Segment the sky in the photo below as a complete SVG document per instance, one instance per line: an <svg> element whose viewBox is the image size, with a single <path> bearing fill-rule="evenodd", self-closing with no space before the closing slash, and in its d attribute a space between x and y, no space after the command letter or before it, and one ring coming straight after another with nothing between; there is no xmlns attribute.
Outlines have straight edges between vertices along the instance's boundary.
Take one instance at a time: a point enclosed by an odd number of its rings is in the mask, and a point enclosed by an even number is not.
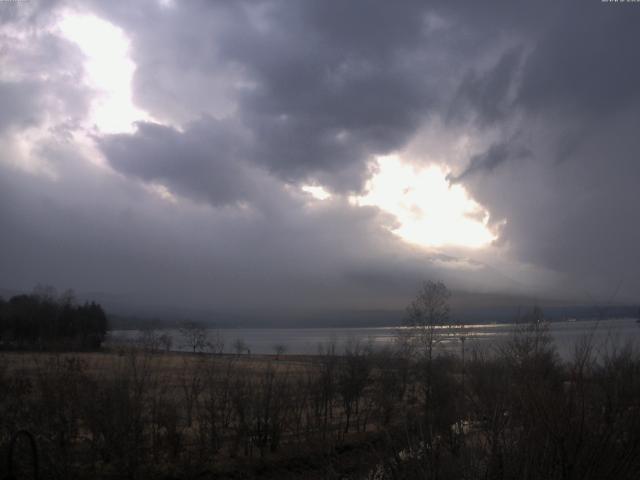
<svg viewBox="0 0 640 480"><path fill-rule="evenodd" d="M228 310L277 311L403 309L424 280L442 280L455 291L562 299L568 302L640 302L640 134L640 61L640 3L599 1L348 1L202 1L156 0L122 1L27 0L0 3L0 289L31 290L36 283L119 298L132 304Z"/></svg>

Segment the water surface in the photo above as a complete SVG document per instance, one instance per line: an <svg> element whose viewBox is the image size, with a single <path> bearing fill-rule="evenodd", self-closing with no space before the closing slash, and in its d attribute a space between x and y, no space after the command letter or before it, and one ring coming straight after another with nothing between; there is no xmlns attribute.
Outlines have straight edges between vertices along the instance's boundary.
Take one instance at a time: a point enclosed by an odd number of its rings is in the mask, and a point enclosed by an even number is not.
<svg viewBox="0 0 640 480"><path fill-rule="evenodd" d="M335 343L337 352L342 352L347 343L356 341L365 344L371 344L375 349L393 345L402 330L397 327L372 327L365 328L247 328L208 330L209 337L213 338L219 333L224 340L224 351L231 354L234 350L234 342L240 338L253 354L273 354L277 345L284 345L288 354L317 354L320 345L325 347ZM586 338L592 339L596 349L602 349L613 344L622 344L629 341L636 343L640 341L640 326L635 319L621 319L554 322L549 324L549 331L561 356L566 359L571 356L577 343ZM466 325L454 335L446 337L442 343L443 348L456 351L461 345L459 338L462 334L466 339L466 349L480 348L484 349L498 346L512 335L518 326L514 324L488 324ZM136 342L141 332L133 330L116 330L109 333L109 344L126 344ZM172 351L189 351L189 349L178 330L165 330L173 339Z"/></svg>

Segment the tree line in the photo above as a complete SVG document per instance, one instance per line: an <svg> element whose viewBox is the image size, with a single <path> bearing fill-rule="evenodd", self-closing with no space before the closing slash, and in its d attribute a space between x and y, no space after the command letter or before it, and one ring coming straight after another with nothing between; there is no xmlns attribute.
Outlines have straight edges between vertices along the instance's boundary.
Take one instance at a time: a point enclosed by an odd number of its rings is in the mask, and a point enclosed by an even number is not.
<svg viewBox="0 0 640 480"><path fill-rule="evenodd" d="M107 317L102 307L94 302L77 303L72 291L67 291L58 296L51 287L37 287L33 293L16 295L6 301L0 297L0 349L40 349L90 350L99 348L104 340L108 327Z"/></svg>

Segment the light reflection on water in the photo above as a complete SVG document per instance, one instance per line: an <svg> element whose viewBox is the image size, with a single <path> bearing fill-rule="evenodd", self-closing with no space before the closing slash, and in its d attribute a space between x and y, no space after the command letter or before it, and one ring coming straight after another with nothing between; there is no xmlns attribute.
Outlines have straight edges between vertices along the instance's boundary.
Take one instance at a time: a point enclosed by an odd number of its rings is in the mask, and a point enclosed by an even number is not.
<svg viewBox="0 0 640 480"><path fill-rule="evenodd" d="M285 345L287 354L317 354L319 345L336 344L336 352L342 352L346 343L355 340L365 344L370 343L375 349L393 345L399 334L408 332L406 328L396 327L373 327L371 328L286 328L270 329L248 328L212 330L211 334L217 331L222 335L225 341L225 352L232 353L234 340L242 339L253 354L273 354L275 345ZM578 341L588 336L592 338L596 349L601 347L606 343L631 341L635 343L640 342L640 325L633 319L609 319L600 321L553 322L549 324L549 330L559 353L564 358L570 358ZM441 343L441 347L455 352L460 344L459 338L462 333L467 340L465 348L469 351L474 348L485 349L500 345L510 337L518 326L514 324L478 324L474 325L464 325L464 329L456 332ZM115 330L109 336L109 344L125 344L133 342L139 335L139 331ZM178 330L167 330L173 339L173 351L188 351Z"/></svg>

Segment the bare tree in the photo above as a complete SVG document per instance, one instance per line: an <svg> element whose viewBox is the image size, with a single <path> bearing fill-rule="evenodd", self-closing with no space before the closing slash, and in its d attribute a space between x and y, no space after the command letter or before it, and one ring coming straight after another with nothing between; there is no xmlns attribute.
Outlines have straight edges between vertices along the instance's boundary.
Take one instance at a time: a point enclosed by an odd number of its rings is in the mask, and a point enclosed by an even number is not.
<svg viewBox="0 0 640 480"><path fill-rule="evenodd" d="M433 444L435 438L436 408L436 396L434 390L434 385L439 377L434 370L434 349L438 344L452 333L449 302L450 292L442 282L424 281L416 297L407 308L407 315L405 323L411 330L411 339L413 344L424 363L424 368L421 369L420 382L423 390L424 400L424 425L425 439L430 455L430 465L435 465L435 454Z"/></svg>
<svg viewBox="0 0 640 480"><path fill-rule="evenodd" d="M165 352L169 352L171 349L173 344L173 340L171 336L167 333L166 332L161 334L158 338L158 342L160 346Z"/></svg>
<svg viewBox="0 0 640 480"><path fill-rule="evenodd" d="M338 373L337 383L337 387L342 399L344 411L346 418L344 433L348 433L350 426L351 419L353 414L358 415L360 408L360 402L364 394L365 389L370 381L371 371L372 367L371 360L371 349L362 347L358 341L354 339L350 339L346 346L341 367ZM360 426L356 420L356 431Z"/></svg>
<svg viewBox="0 0 640 480"><path fill-rule="evenodd" d="M157 331L151 326L143 326L140 330L137 340L137 342L141 348L150 352L151 353L155 353L159 350L160 346L160 337Z"/></svg>
<svg viewBox="0 0 640 480"><path fill-rule="evenodd" d="M233 348L234 346L234 351L239 355L243 353L248 352L248 348L246 342L242 339L238 338L234 341Z"/></svg>
<svg viewBox="0 0 640 480"><path fill-rule="evenodd" d="M207 333L205 328L197 322L185 321L179 330L184 342L184 346L189 347L194 353L203 351L207 346Z"/></svg>
<svg viewBox="0 0 640 480"><path fill-rule="evenodd" d="M216 330L212 337L207 345L209 349L212 353L220 355L224 352L225 342L224 336L222 334L219 330Z"/></svg>
<svg viewBox="0 0 640 480"><path fill-rule="evenodd" d="M204 383L203 372L205 365L196 359L184 357L183 362L182 371L180 375L180 384L183 395L187 421L187 426L191 427L193 421L194 411L198 404L198 400L205 387Z"/></svg>
<svg viewBox="0 0 640 480"><path fill-rule="evenodd" d="M276 355L276 358L279 360L282 355L287 351L287 346L283 344L275 344L274 346L273 344L273 349Z"/></svg>
<svg viewBox="0 0 640 480"><path fill-rule="evenodd" d="M453 333L452 329L453 325L450 318L449 298L451 294L443 282L424 281L415 299L408 305L405 325L411 328L411 337L415 345L428 362L432 361L434 349L442 340Z"/></svg>

